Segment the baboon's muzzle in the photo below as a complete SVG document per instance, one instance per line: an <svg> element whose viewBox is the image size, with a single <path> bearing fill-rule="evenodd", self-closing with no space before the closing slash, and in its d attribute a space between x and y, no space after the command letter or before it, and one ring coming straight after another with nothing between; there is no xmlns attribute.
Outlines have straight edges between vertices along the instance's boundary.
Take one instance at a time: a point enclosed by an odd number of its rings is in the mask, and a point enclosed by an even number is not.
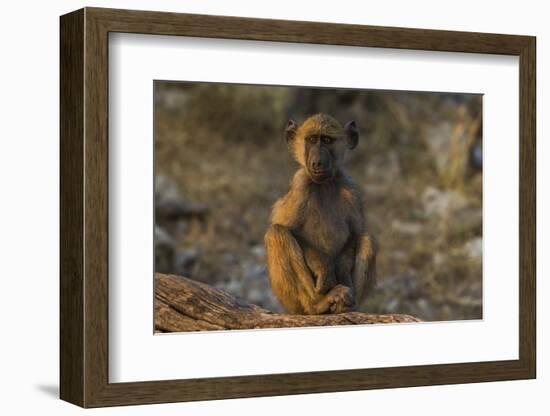
<svg viewBox="0 0 550 416"><path fill-rule="evenodd" d="M333 175L331 159L329 151L321 146L310 149L309 156L308 172L310 176L315 183L321 183L332 177Z"/></svg>

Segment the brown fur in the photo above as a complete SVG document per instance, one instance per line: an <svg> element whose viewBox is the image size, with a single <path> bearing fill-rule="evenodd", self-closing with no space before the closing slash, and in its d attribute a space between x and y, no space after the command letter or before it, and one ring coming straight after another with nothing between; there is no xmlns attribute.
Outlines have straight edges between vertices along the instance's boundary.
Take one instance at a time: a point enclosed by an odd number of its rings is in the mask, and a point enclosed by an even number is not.
<svg viewBox="0 0 550 416"><path fill-rule="evenodd" d="M299 126L290 120L285 133L289 147L300 167L293 178L288 193L275 203L271 218L271 224L265 236L269 275L273 292L288 311L295 314L312 314L337 313L352 310L359 305L375 282L375 264L376 248L374 240L366 233L363 214L361 191L345 173L342 168L348 152L357 145L358 133L354 121L343 127L329 115L319 114L309 118ZM317 175L317 170L311 166L322 166L322 174Z"/></svg>

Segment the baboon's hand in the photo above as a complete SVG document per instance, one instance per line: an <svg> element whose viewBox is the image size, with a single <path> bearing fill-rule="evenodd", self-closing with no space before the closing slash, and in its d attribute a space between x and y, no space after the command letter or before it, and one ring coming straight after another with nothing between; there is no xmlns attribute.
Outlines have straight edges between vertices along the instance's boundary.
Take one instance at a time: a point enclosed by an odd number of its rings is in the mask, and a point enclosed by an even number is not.
<svg viewBox="0 0 550 416"><path fill-rule="evenodd" d="M342 285L337 285L332 289L328 295L330 303L330 312L336 314L350 311L354 309L354 301L352 292L350 288Z"/></svg>

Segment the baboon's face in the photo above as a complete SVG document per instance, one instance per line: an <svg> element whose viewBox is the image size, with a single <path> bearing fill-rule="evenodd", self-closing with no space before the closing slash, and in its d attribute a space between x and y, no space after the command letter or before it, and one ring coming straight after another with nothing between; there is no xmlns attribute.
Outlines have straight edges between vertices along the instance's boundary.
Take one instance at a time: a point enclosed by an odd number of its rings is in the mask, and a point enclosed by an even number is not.
<svg viewBox="0 0 550 416"><path fill-rule="evenodd" d="M348 122L343 128L333 117L323 114L317 114L307 119L299 127L293 120L289 121L285 130L285 137L295 158L305 169L312 181L319 184L324 183L332 178L343 164L348 151L354 148L358 141L358 130L354 121Z"/></svg>

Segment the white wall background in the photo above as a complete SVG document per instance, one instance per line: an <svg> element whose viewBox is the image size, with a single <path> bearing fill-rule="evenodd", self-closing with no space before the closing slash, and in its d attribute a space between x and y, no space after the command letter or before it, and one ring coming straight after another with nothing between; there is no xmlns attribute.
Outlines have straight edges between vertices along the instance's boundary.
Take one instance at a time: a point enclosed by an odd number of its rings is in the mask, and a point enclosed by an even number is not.
<svg viewBox="0 0 550 416"><path fill-rule="evenodd" d="M538 313L538 380L297 396L116 408L87 411L88 414L179 414L200 415L223 414L297 414L301 411L314 412L318 415L348 413L447 415L482 414L514 415L518 414L545 415L550 409L550 361L546 359L544 348L548 345L549 330L542 331L549 310L542 304L549 296L549 285L543 281L550 262L542 257L550 235L550 224L541 217L550 207L549 191L543 192L543 186L549 179L550 148L542 126L545 113L544 103L550 101L549 66L545 64L550 54L550 28L544 2L532 0L518 2L496 1L389 1L372 3L342 0L336 3L287 0L260 2L233 0L224 3L213 0L174 1L128 0L114 2L54 0L47 2L21 1L4 3L0 17L2 62L0 66L0 135L2 146L0 153L0 186L4 202L0 207L1 298L0 303L2 338L0 345L0 408L3 414L28 414L36 413L61 415L78 414L83 410L58 400L58 165L59 161L58 134L59 43L58 16L84 6L95 6L302 20L537 35L538 104Z"/></svg>

